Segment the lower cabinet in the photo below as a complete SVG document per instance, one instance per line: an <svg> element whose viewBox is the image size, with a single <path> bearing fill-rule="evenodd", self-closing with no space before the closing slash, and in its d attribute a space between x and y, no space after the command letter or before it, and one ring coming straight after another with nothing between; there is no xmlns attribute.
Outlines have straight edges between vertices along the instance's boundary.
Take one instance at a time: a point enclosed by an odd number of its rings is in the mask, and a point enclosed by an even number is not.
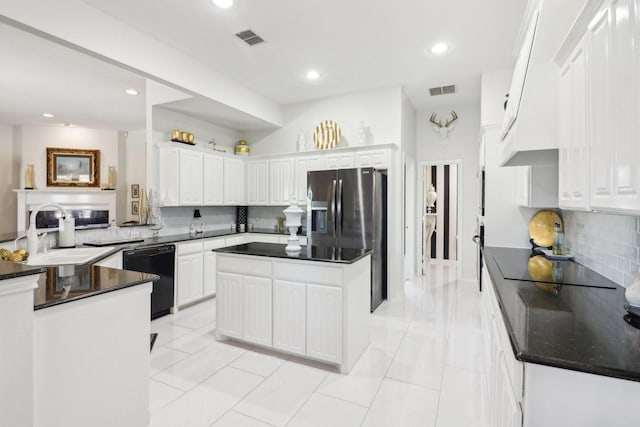
<svg viewBox="0 0 640 427"><path fill-rule="evenodd" d="M270 346L272 343L272 284L270 278L243 276L243 308L244 312L243 321L243 338L250 342Z"/></svg>
<svg viewBox="0 0 640 427"><path fill-rule="evenodd" d="M336 363L340 363L342 359L342 289L337 287L307 284L307 322L306 326L307 340L307 354L312 357Z"/></svg>
<svg viewBox="0 0 640 427"><path fill-rule="evenodd" d="M485 405L487 417L487 423L493 427L514 427L523 425L522 405L523 401L523 384L524 368L523 363L515 359L504 324L490 278L485 267L483 273L483 294L486 368L488 373L488 395L485 401Z"/></svg>
<svg viewBox="0 0 640 427"><path fill-rule="evenodd" d="M217 253L216 338L221 339L229 337L274 348L285 352L339 365L344 374L351 369L369 343L370 323L370 257L366 257L351 264L290 260L257 256Z"/></svg>
<svg viewBox="0 0 640 427"><path fill-rule="evenodd" d="M203 270L204 266L202 241L188 243L178 244L177 248L175 280L176 284L176 300L178 307L195 301L204 296L203 289Z"/></svg>
<svg viewBox="0 0 640 427"><path fill-rule="evenodd" d="M305 327L307 316L307 286L303 283L280 280L274 280L273 285L273 347L282 350L293 353L304 355L306 352L306 332Z"/></svg>
<svg viewBox="0 0 640 427"><path fill-rule="evenodd" d="M226 273L219 272L217 275L216 317L216 331L230 337L243 338L243 314L242 307L244 302L243 293L243 280L242 275L238 274Z"/></svg>

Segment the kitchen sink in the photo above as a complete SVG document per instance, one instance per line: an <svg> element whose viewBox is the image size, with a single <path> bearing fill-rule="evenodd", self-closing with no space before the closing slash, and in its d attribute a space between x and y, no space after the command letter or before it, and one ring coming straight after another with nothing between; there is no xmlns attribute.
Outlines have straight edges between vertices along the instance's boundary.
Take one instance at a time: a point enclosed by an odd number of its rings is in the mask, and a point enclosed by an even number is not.
<svg viewBox="0 0 640 427"><path fill-rule="evenodd" d="M58 249L49 250L43 253L38 253L37 255L29 257L26 264L33 266L48 266L61 265L84 264L113 250L115 247L86 247L80 248Z"/></svg>

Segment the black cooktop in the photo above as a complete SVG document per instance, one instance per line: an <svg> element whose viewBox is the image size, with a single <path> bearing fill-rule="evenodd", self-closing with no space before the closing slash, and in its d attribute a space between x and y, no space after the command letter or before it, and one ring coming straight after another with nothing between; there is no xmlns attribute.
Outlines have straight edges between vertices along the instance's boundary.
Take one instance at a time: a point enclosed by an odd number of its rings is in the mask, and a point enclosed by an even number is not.
<svg viewBox="0 0 640 427"><path fill-rule="evenodd" d="M507 251L501 251L497 254L492 255L503 278L509 280L525 281L577 286L613 289L617 288L615 283L580 264L572 261L562 261L550 260L539 254L527 249L511 249Z"/></svg>

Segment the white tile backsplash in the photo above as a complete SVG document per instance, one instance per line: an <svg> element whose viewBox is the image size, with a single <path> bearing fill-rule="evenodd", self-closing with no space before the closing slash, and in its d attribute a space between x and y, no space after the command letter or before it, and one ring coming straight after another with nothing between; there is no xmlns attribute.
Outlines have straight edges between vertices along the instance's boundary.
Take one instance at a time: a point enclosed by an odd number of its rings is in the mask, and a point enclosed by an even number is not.
<svg viewBox="0 0 640 427"><path fill-rule="evenodd" d="M570 250L576 254L576 260L604 276L625 287L630 285L633 279L632 273L640 270L640 217L599 213L568 211L563 211L563 216L565 231L565 239Z"/></svg>

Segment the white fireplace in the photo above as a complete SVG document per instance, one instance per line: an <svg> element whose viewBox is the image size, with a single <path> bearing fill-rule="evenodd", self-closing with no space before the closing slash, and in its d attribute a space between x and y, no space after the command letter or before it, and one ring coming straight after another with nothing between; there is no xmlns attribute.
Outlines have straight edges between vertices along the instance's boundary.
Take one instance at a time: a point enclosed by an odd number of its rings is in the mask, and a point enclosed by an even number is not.
<svg viewBox="0 0 640 427"><path fill-rule="evenodd" d="M14 190L17 195L17 233L27 230L29 226L29 215L32 210L45 203L55 203L61 205L70 211L74 210L97 211L108 211L108 217L104 223L97 226L108 225L110 220L115 219L116 203L116 195L115 191L92 189L49 189L45 190Z"/></svg>

